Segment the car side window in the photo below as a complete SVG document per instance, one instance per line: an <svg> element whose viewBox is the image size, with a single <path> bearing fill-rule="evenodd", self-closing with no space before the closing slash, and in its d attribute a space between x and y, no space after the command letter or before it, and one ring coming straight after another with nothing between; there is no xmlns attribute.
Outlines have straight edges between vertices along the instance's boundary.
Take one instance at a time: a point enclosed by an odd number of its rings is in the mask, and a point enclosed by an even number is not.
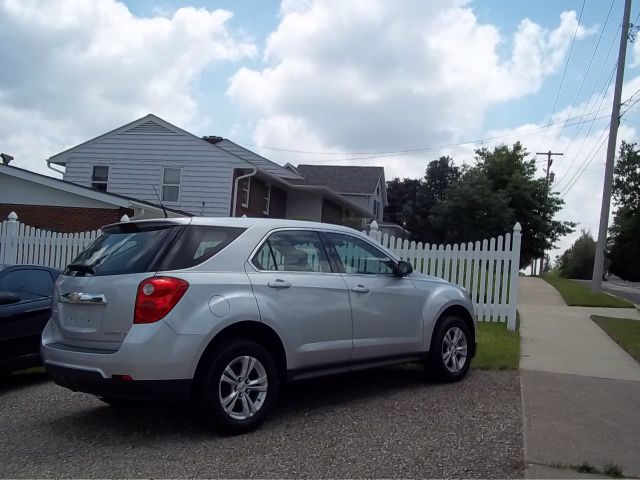
<svg viewBox="0 0 640 480"><path fill-rule="evenodd" d="M387 255L367 242L350 235L334 233L327 233L326 235L332 243L344 267L345 273L352 274L393 274L393 262Z"/></svg>
<svg viewBox="0 0 640 480"><path fill-rule="evenodd" d="M302 231L285 231L277 232L269 236L267 240L253 258L252 262L259 270L282 271L315 272L331 272L329 262L318 232Z"/></svg>
<svg viewBox="0 0 640 480"><path fill-rule="evenodd" d="M277 271L277 265L268 242L265 242L260 249L253 258L252 262L256 268L260 270L264 270Z"/></svg>
<svg viewBox="0 0 640 480"><path fill-rule="evenodd" d="M50 274L46 270L29 269L11 270L0 277L0 291L11 292L19 296L22 301L35 300L41 298L51 297L53 289L53 281Z"/></svg>

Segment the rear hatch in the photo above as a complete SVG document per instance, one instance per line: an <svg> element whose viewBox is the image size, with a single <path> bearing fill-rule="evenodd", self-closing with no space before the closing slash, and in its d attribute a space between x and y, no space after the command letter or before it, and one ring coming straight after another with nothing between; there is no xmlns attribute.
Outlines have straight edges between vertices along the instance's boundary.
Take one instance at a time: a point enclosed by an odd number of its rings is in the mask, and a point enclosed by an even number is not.
<svg viewBox="0 0 640 480"><path fill-rule="evenodd" d="M158 221L156 222L123 223L105 227L103 234L74 260L57 280L53 305L52 316L63 335L65 344L79 347L117 350L132 326L138 285L144 279L154 275L167 252L187 227L183 224Z"/></svg>
<svg viewBox="0 0 640 480"><path fill-rule="evenodd" d="M217 254L244 232L244 228L219 226L193 225L168 221L145 221L115 224L104 228L101 236L75 259L59 277L54 295L52 316L63 336L64 345L117 351L133 324L138 287L142 281L161 272L175 271L196 266Z"/></svg>

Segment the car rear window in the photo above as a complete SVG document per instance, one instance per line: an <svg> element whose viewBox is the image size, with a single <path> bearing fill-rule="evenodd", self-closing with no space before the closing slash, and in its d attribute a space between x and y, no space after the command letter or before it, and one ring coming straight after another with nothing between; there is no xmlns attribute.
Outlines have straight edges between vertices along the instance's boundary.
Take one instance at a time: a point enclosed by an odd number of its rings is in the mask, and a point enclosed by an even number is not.
<svg viewBox="0 0 640 480"><path fill-rule="evenodd" d="M110 227L77 257L67 268L65 275L89 275L99 276L181 269L195 266L214 256L239 236L246 229L238 228L207 226L190 226L159 224L142 224L130 223Z"/></svg>
<svg viewBox="0 0 640 480"><path fill-rule="evenodd" d="M192 267L204 262L221 251L247 229L234 227L206 226L188 226L185 230L166 251L158 266L158 270L171 270L182 269Z"/></svg>

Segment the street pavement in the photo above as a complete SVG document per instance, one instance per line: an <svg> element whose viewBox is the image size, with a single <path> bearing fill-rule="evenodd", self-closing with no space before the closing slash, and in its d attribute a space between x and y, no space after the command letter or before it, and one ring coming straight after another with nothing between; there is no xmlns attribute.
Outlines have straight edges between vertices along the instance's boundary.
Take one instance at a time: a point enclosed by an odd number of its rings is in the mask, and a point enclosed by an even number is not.
<svg viewBox="0 0 640 480"><path fill-rule="evenodd" d="M640 305L640 282L627 282L615 276L607 277L607 280L602 282L602 290L613 295L623 298L637 305ZM577 280L580 282L590 285L592 281L588 280Z"/></svg>
<svg viewBox="0 0 640 480"><path fill-rule="evenodd" d="M634 309L616 309L568 307L554 288L541 279L520 277L518 309L521 317L521 382L523 401L526 478L561 478L586 476L569 469L552 468L559 465L578 465L587 462L601 469L608 463L619 465L626 476L640 476L640 455L637 456L640 434L640 365L622 349L589 318L593 314L640 319L638 311Z"/></svg>

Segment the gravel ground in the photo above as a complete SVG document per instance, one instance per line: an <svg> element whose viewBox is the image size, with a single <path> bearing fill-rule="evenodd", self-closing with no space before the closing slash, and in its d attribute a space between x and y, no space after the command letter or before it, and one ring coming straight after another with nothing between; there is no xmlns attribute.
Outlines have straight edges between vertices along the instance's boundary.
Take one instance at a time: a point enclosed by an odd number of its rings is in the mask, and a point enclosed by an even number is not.
<svg viewBox="0 0 640 480"><path fill-rule="evenodd" d="M41 376L5 379L0 385L0 477L389 477L521 477L523 472L522 423L519 372L490 372L472 371L465 381L447 386L423 382L420 370L405 367L386 369L296 383L284 387L272 418L259 430L248 435L226 438L209 433L194 423L184 408L155 406L120 408L106 406L91 396L71 392L56 386Z"/></svg>

